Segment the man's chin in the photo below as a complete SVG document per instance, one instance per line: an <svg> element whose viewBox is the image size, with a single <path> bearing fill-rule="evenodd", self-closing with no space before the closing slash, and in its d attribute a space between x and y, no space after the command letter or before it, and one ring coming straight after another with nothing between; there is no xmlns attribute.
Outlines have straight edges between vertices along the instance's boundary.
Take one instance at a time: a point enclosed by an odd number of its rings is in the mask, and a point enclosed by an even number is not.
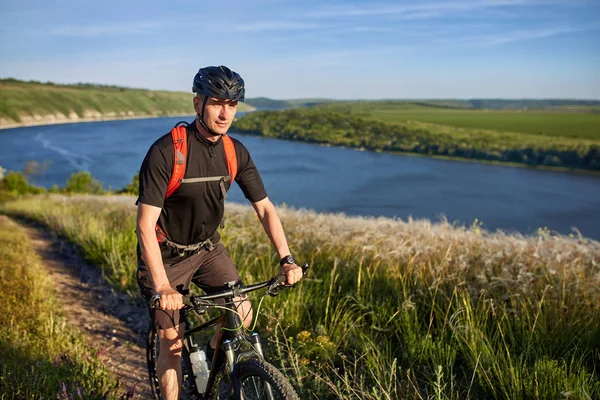
<svg viewBox="0 0 600 400"><path fill-rule="evenodd" d="M215 126L213 130L216 133L220 135L222 135L226 134L229 128L229 126L225 127Z"/></svg>

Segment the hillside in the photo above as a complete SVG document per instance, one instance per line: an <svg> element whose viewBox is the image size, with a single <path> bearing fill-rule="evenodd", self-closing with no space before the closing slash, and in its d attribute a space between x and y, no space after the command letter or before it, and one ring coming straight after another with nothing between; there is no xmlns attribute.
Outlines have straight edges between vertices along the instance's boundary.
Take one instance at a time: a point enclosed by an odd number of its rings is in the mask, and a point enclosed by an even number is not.
<svg viewBox="0 0 600 400"><path fill-rule="evenodd" d="M530 122L537 125L533 133L515 132L505 128L517 114L501 111L458 111L448 114L467 124L480 116L482 121L489 123L484 117L490 118L495 129L461 128L446 124L423 123L419 118L403 116L403 109L396 105L386 108L382 106L374 107L368 102L364 107L339 103L335 103L325 106L291 109L280 111L260 111L246 115L234 123L233 129L237 132L277 138L360 148L377 151L407 152L427 155L524 164L573 168L600 171L600 141L593 122L600 122L600 115L586 114L558 114L559 120L570 117L583 118L582 127L587 128L573 132L569 130L554 132L557 121L533 117ZM440 113L436 109L421 107L423 116L434 117ZM415 115L414 106L406 104L406 114Z"/></svg>
<svg viewBox="0 0 600 400"><path fill-rule="evenodd" d="M309 107L333 102L337 102L337 100L325 99L302 99L282 100L278 100L265 97L259 97L255 98L249 98L245 100L247 104L259 110L280 110L299 107Z"/></svg>
<svg viewBox="0 0 600 400"><path fill-rule="evenodd" d="M51 83L25 82L13 79L1 79L0 84L0 128L34 125L133 118L145 118L194 114L192 103L193 94L182 92L155 91L112 86L88 84L59 85ZM240 102L238 111L248 111L254 108Z"/></svg>
<svg viewBox="0 0 600 400"><path fill-rule="evenodd" d="M265 110L278 110L290 108L294 107L293 103L283 100L277 100L264 97L259 97L257 98L250 98L245 100L247 104L258 109Z"/></svg>

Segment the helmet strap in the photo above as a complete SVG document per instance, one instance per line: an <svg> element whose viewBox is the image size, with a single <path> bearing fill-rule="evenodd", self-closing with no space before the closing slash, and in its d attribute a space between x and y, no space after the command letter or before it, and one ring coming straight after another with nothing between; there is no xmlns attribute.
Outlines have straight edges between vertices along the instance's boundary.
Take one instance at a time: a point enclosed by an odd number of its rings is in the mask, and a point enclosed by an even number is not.
<svg viewBox="0 0 600 400"><path fill-rule="evenodd" d="M205 107L208 99L208 96L205 95L202 107L202 113L200 114L197 113L196 119L198 120L200 124L210 135L215 136L220 136L221 134L215 132L210 129L209 129L204 120Z"/></svg>

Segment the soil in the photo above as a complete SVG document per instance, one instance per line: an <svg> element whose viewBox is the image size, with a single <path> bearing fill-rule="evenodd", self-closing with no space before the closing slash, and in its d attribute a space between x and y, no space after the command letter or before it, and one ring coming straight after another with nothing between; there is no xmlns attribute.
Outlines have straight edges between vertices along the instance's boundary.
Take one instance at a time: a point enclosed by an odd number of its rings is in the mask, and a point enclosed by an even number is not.
<svg viewBox="0 0 600 400"><path fill-rule="evenodd" d="M116 293L103 278L100 270L84 261L77 253L74 247L41 228L22 221L13 220L27 234L56 286L56 295L63 306L68 323L79 327L88 338L92 347L102 349L107 365L119 383L120 399L148 399L152 398L148 377L145 352L146 334L149 322L148 312L145 307L133 305L131 299L123 294Z"/></svg>

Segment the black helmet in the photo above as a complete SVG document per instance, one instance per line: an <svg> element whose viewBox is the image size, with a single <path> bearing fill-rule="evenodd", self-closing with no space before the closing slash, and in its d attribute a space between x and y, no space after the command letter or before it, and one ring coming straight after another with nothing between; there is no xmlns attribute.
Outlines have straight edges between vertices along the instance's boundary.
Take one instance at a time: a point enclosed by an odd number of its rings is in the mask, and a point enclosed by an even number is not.
<svg viewBox="0 0 600 400"><path fill-rule="evenodd" d="M244 102L245 94L244 82L240 75L224 66L208 66L210 67L201 68L195 76L193 83L192 91L196 93L212 97Z"/></svg>

